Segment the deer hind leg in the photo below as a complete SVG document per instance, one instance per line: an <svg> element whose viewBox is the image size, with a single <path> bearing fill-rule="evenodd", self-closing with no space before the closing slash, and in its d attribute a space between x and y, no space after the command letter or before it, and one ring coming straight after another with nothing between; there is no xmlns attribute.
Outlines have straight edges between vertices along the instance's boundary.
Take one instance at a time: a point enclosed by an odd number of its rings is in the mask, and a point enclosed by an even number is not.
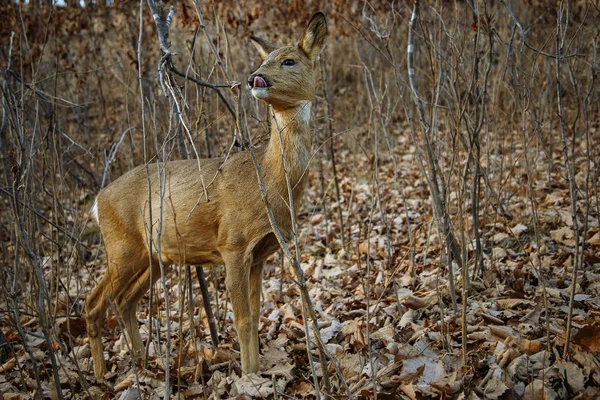
<svg viewBox="0 0 600 400"><path fill-rule="evenodd" d="M250 365L254 368L253 372L257 372L259 369L260 360L259 359L259 340L258 331L260 316L263 270L264 264L261 262L253 265L250 272L250 291L251 327L252 327L251 342Z"/></svg>
<svg viewBox="0 0 600 400"><path fill-rule="evenodd" d="M94 375L98 378L102 378L107 372L103 351L102 336L102 321L109 305L108 294L110 287L110 269L108 269L98 284L87 299L84 307L86 319L86 327L93 361Z"/></svg>
<svg viewBox="0 0 600 400"><path fill-rule="evenodd" d="M148 258L145 249L130 245L123 238L112 242L105 241L105 245L107 257L107 269L101 280L86 301L85 308L87 323L87 329L94 366L94 373L97 378L101 378L107 373L106 364L103 356L102 335L102 321L110 302L114 302L120 315L123 319L126 331L131 340L134 350L139 351L143 347L135 313L138 300L147 290L149 286L149 267Z"/></svg>
<svg viewBox="0 0 600 400"><path fill-rule="evenodd" d="M238 336L240 346L242 370L244 374L252 373L258 371L258 360L257 347L253 346L253 337L254 332L250 301L250 279L251 263L244 260L243 254L239 253L222 254L226 267L226 284L232 304L234 317L235 326Z"/></svg>
<svg viewBox="0 0 600 400"><path fill-rule="evenodd" d="M145 356L145 349L139 329L137 315L137 306L139 301L150 288L155 281L160 277L160 271L158 265L157 260L153 260L152 264L153 268L151 272L148 254L142 253L137 256L134 263L130 258L127 265L131 272L126 274L127 282L115 296L115 302L127 335L130 341L133 352L136 358L141 361Z"/></svg>

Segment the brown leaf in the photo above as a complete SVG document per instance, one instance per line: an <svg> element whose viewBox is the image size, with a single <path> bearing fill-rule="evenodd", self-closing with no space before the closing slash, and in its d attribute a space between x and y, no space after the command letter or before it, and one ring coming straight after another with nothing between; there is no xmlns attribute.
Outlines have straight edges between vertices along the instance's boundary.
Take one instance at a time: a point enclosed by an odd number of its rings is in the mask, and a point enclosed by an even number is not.
<svg viewBox="0 0 600 400"><path fill-rule="evenodd" d="M362 362L360 354L345 354L339 361L340 367L344 376L347 381L357 376L361 373L362 369L361 362Z"/></svg>
<svg viewBox="0 0 600 400"><path fill-rule="evenodd" d="M4 373L9 371L13 369L16 365L16 358L14 357L10 359L7 362L2 365L0 365L0 373Z"/></svg>
<svg viewBox="0 0 600 400"><path fill-rule="evenodd" d="M529 373L528 365L529 359L526 354L521 355L512 360L506 369L508 376L514 381L520 380L524 380L528 377Z"/></svg>
<svg viewBox="0 0 600 400"><path fill-rule="evenodd" d="M358 248L359 254L364 255L368 255L366 254L370 252L369 256L371 257L375 257L376 255L376 246L374 242L373 244L373 240L369 242L365 240L359 244Z"/></svg>
<svg viewBox="0 0 600 400"><path fill-rule="evenodd" d="M409 384L401 384L399 387L400 390L412 400L416 400L417 398L416 392L412 383L407 383Z"/></svg>
<svg viewBox="0 0 600 400"><path fill-rule="evenodd" d="M528 354L533 354L537 353L542 350L543 346L543 345L540 341L536 340L531 340L524 338L523 337L518 343L519 348Z"/></svg>
<svg viewBox="0 0 600 400"><path fill-rule="evenodd" d="M289 389L289 393L294 395L295 394L300 394L303 396L307 396L314 392L312 384L308 381L302 380L303 381L296 382L291 385Z"/></svg>
<svg viewBox="0 0 600 400"><path fill-rule="evenodd" d="M511 228L510 229L513 235L518 236L522 233L528 231L529 228L526 225L519 223L518 224Z"/></svg>
<svg viewBox="0 0 600 400"><path fill-rule="evenodd" d="M284 364L280 364L276 365L269 369L261 372L262 375L271 376L280 376L285 378L290 381L293 377L291 372L294 367L291 363L287 362Z"/></svg>
<svg viewBox="0 0 600 400"><path fill-rule="evenodd" d="M423 383L430 383L438 381L445 376L445 369L442 363L425 356L420 356L415 358L404 360L401 376L411 377L406 381L412 381L418 377Z"/></svg>
<svg viewBox="0 0 600 400"><path fill-rule="evenodd" d="M310 221L311 225L317 225L323 221L324 215L319 213L318 213L311 216Z"/></svg>
<svg viewBox="0 0 600 400"><path fill-rule="evenodd" d="M288 324L296 321L296 317L292 306L288 303L283 306L283 323Z"/></svg>
<svg viewBox="0 0 600 400"><path fill-rule="evenodd" d="M388 324L376 331L371 334L371 338L377 340L382 340L387 343L392 342L394 342L395 336L395 331L392 325Z"/></svg>
<svg viewBox="0 0 600 400"><path fill-rule="evenodd" d="M69 334L75 337L82 336L86 333L86 322L84 318L59 318L56 323L61 334Z"/></svg>
<svg viewBox="0 0 600 400"><path fill-rule="evenodd" d="M232 389L236 389L231 394L244 394L248 395L252 397L267 397L273 393L272 383L271 379L264 378L253 373L251 374L245 375L235 381Z"/></svg>
<svg viewBox="0 0 600 400"><path fill-rule="evenodd" d="M502 326L490 325L489 327L491 332L495 335L501 337L499 338L505 339L509 337L511 337L513 340L518 341L519 335L515 333L513 329L510 327L506 326Z"/></svg>
<svg viewBox="0 0 600 400"><path fill-rule="evenodd" d="M501 299L497 300L497 303L501 308L506 309L512 309L524 304L529 306L534 304L533 302L525 299L512 298L510 299Z"/></svg>
<svg viewBox="0 0 600 400"><path fill-rule="evenodd" d="M28 394L22 394L15 392L7 392L2 394L2 396L3 400L24 400L29 399L32 397Z"/></svg>
<svg viewBox="0 0 600 400"><path fill-rule="evenodd" d="M409 369L405 371L403 367L403 369L399 376L400 380L404 382L409 382L416 383L423 374L425 367L424 365L420 365L414 369Z"/></svg>
<svg viewBox="0 0 600 400"><path fill-rule="evenodd" d="M566 381L570 387L573 393L579 393L584 387L586 377L584 375L580 367L575 364L575 363L563 360L558 360L554 365L555 368L559 368L560 374Z"/></svg>
<svg viewBox="0 0 600 400"><path fill-rule="evenodd" d="M587 369L592 370L598 368L596 359L592 353L588 352L574 351L573 354L573 359L576 361L585 368L589 368Z"/></svg>
<svg viewBox="0 0 600 400"><path fill-rule="evenodd" d="M414 296L410 295L412 296L407 296L401 300L402 304L407 307L413 310L417 310L423 308L427 306L427 302L424 300L418 297Z"/></svg>
<svg viewBox="0 0 600 400"><path fill-rule="evenodd" d="M85 343L84 345L78 346L73 347L72 352L75 356L75 358L80 360L81 359L90 358L91 354L89 343Z"/></svg>
<svg viewBox="0 0 600 400"><path fill-rule="evenodd" d="M566 226L560 228L552 231L550 231L550 235L553 240L566 244L571 245L575 245L575 240L573 230Z"/></svg>
<svg viewBox="0 0 600 400"><path fill-rule="evenodd" d="M591 351L596 352L600 351L600 325L587 325L577 331L573 338L573 343L581 346Z"/></svg>
<svg viewBox="0 0 600 400"><path fill-rule="evenodd" d="M268 343L266 349L264 349L263 355L261 359L262 363L268 368L274 365L281 363L285 363L290 360L289 354L285 349L285 344L289 341L288 337L284 334L280 334L278 338Z"/></svg>
<svg viewBox="0 0 600 400"><path fill-rule="evenodd" d="M464 388L464 384L463 379L457 379L458 375L457 371L453 371L453 372L439 380L431 383L432 387L449 396L453 395L459 391Z"/></svg>
<svg viewBox="0 0 600 400"><path fill-rule="evenodd" d="M522 400L553 400L558 399L558 395L556 393L550 386L545 386L543 381L536 379L525 388L525 394ZM550 385L550 382L547 383Z"/></svg>
<svg viewBox="0 0 600 400"><path fill-rule="evenodd" d="M564 193L560 191L556 191L554 192L546 195L546 196L542 204L545 206L554 205L558 205L562 203L565 199L566 197L565 193Z"/></svg>
<svg viewBox="0 0 600 400"><path fill-rule="evenodd" d="M126 389L133 384L136 380L135 374L132 373L116 384L114 387L115 392L119 392L124 390Z"/></svg>
<svg viewBox="0 0 600 400"><path fill-rule="evenodd" d="M498 243L506 239L511 238L509 237L511 236L504 232L499 232L495 234L492 239L494 243Z"/></svg>
<svg viewBox="0 0 600 400"><path fill-rule="evenodd" d="M487 383L484 390L484 394L486 399L496 399L500 397L508 388L503 382L496 378L492 378Z"/></svg>
<svg viewBox="0 0 600 400"><path fill-rule="evenodd" d="M416 313L414 310L413 310L408 309L402 316L398 324L399 327L404 328L408 327L412 322L415 317Z"/></svg>
<svg viewBox="0 0 600 400"><path fill-rule="evenodd" d="M588 244L596 246L600 246L600 231L598 232L597 232L589 239L587 241Z"/></svg>
<svg viewBox="0 0 600 400"><path fill-rule="evenodd" d="M188 398L202 398L202 397L207 395L205 389L204 385L198 384L196 384L184 390L184 395Z"/></svg>

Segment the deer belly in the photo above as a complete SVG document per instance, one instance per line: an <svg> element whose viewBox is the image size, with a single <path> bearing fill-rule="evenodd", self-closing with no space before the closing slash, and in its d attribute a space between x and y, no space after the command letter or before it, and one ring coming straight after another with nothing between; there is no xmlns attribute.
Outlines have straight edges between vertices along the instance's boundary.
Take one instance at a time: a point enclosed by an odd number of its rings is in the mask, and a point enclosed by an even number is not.
<svg viewBox="0 0 600 400"><path fill-rule="evenodd" d="M220 253L216 247L216 236L208 229L195 230L185 229L187 227L179 227L179 229L164 229L161 239L161 244L160 255L164 262L192 265L211 264L224 264Z"/></svg>

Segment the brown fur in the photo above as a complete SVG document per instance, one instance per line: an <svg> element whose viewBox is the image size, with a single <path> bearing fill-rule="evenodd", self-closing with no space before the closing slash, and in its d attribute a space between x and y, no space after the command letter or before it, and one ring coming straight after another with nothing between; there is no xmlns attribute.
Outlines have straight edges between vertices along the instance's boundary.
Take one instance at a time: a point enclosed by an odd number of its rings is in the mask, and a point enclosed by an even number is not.
<svg viewBox="0 0 600 400"><path fill-rule="evenodd" d="M161 248L160 257L165 264L226 264L226 286L230 294L240 344L242 369L244 373L258 372L259 366L258 329L263 263L278 247L261 196L254 166L249 153L241 151L226 160L214 159L175 161L149 167L149 186L145 167L141 166L129 171L99 193L96 200L95 210L104 241L107 257L107 271L87 300L85 306L88 332L96 377L101 377L106 373L101 334L101 323L110 300L115 303L137 357L142 357L144 350L136 316L137 303L160 275L156 250L152 250L152 264L146 239L151 213L154 239L160 218L160 172L165 171L165 194L163 200ZM309 127L310 106L315 94L316 80L315 61L322 47L327 30L323 14L319 13L314 16L297 46L277 48L265 41L253 37L253 42L266 60L249 79L249 83L259 74L269 83L268 89L252 89L252 94L273 106L276 116L268 146L257 150L257 156L262 166L267 194L280 230L286 237L291 235L291 222L278 128L283 138L285 158L292 187L295 210L302 194L311 150L311 133ZM293 58L294 66L282 66L281 61ZM150 191L151 207L148 201Z"/></svg>

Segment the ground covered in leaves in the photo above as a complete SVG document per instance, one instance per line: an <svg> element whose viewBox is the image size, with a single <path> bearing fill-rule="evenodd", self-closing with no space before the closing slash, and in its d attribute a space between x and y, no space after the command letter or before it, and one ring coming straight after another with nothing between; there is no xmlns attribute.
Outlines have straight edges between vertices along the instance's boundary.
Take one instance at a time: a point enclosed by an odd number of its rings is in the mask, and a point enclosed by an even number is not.
<svg viewBox="0 0 600 400"><path fill-rule="evenodd" d="M371 179L355 171L368 171L371 160L342 151L339 166L343 204L331 202L331 193L321 193L318 173L312 172L299 222L302 265L319 320L322 341L339 366L347 386L358 397L399 398L523 398L527 399L594 398L600 395L599 351L600 347L600 236L597 218L590 215L584 266L577 283L573 315L574 334L567 359L563 351L574 248L567 187L553 178L535 183L539 205L539 240L525 218L521 201L506 200L504 213L485 225L483 269L470 280L470 291L466 303L467 339L466 364L462 362L461 296L455 313L449 294L449 272L440 265L439 241L431 227L430 209L408 140L394 149L404 184L397 187L391 163L384 163L378 178L382 186L399 188L401 194L393 190L380 194L385 213L372 211L378 189ZM222 280L222 267L207 268L213 307L217 307L221 344L217 349L211 343L198 286L194 277L192 308L182 302L187 286L185 270L174 269L167 279L172 308L166 313L163 291L155 290L152 325L160 330L160 340L153 333L146 370L134 368L118 321L111 315L105 329L105 352L110 372L102 383L93 378L84 322L81 318L64 318L57 322L64 342L54 348L60 367L61 385L70 398L136 398L139 389L144 397L156 398L164 394L167 360L173 389L179 398L273 397L275 392L295 398L314 398L315 389L307 351L308 345L319 378L323 373L313 335L306 339L299 291L288 264L275 255L265 270L260 332L262 358L260 375L241 376L232 314ZM21 317L28 339L27 347L18 341L16 331L2 329L16 352L16 357L3 356L0 390L5 399L28 398L35 385L31 357L41 362L40 378L54 398L47 347L36 318ZM81 292L80 281L92 283L103 272L102 249L96 245L97 258L91 260L71 288L74 297ZM325 217L325 201L328 208L342 207L348 244L341 246L339 221ZM344 386L332 363L327 363L333 392L346 399ZM146 299L138 314L144 339L149 338L149 311ZM461 269L455 265L455 281L461 286ZM520 191L518 180L513 187L504 187L505 192ZM166 343L170 344L170 359L165 359Z"/></svg>
<svg viewBox="0 0 600 400"><path fill-rule="evenodd" d="M160 146L176 148L177 126L173 98L164 98L156 69L161 59L153 18L142 1L142 30L136 2L87 2L88 7L45 7L43 1L1 3L0 65L15 67L0 74L2 110L0 164L0 399L108 399L165 398L167 381L171 399L313 399L328 392L335 398L422 399L600 399L600 333L599 118L597 71L598 9L590 2L567 2L569 27L562 64L557 66L553 43L562 12L547 2L436 2L435 9L424 5L416 35L416 76L434 132L430 138L446 187L443 200L468 274L464 282L463 265L451 264L433 210L428 183L419 161L426 142L407 79L407 41L412 2L237 0L235 9L226 2L205 2L207 29L225 62L218 64L201 32L192 2L177 2L171 37L174 64L197 78L220 84L225 99L237 104L220 71L224 67L241 83L259 63L247 38L254 33L280 44L293 42L313 11L327 8L330 31L313 108L314 154L298 223L298 254L321 331L306 333L301 296L292 267L279 253L270 258L265 269L260 326L261 373L241 376L238 344L222 266L204 266L220 338L219 347L212 344L195 271L176 265L141 303L137 315L148 350L147 362L132 359L120 320L109 311L103 331L105 357L109 371L102 381L94 378L82 304L105 270L104 249L89 213L96 192L126 171L155 157ZM201 157L220 155L232 148L233 119L215 94L178 77L172 83L190 131L187 146L197 146ZM244 97L247 124L256 142L268 132L264 105ZM576 190L571 192L565 158L568 153ZM472 202L473 175L480 186L477 208ZM564 101L564 121L558 118L557 92ZM332 358L319 359L319 340ZM339 196L334 179L332 150L335 154ZM567 318L571 314L571 337L567 342ZM476 22L471 4L481 5ZM142 138L142 120L151 139ZM482 155L472 163L478 145ZM474 231L480 236L480 254Z"/></svg>

